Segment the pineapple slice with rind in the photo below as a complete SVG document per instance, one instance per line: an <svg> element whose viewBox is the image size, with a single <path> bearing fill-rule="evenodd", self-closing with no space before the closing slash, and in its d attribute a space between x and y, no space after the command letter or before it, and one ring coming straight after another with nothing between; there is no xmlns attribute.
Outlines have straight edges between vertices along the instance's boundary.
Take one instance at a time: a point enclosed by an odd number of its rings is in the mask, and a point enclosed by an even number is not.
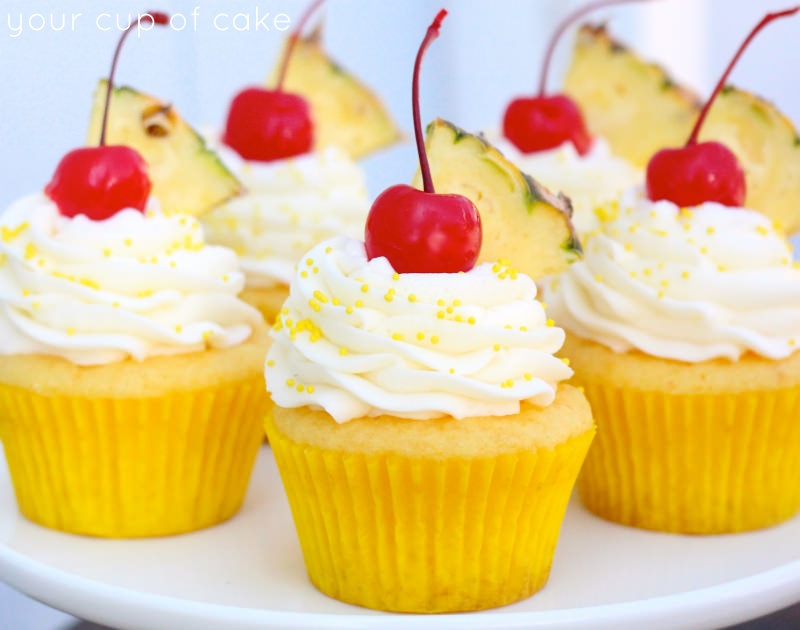
<svg viewBox="0 0 800 630"><path fill-rule="evenodd" d="M688 90L679 86L658 66L646 62L610 37L605 28L585 25L580 29L572 62L566 77L565 90L581 107L591 132L606 139L615 154L643 167L658 150L685 145L702 107L700 100ZM727 85L713 104L700 134L700 141L720 141L735 153L745 171L747 190L745 206L768 216L788 234L800 230L800 140L793 124L772 105L757 96Z"/></svg>
<svg viewBox="0 0 800 630"><path fill-rule="evenodd" d="M332 146L338 146L344 150L355 160L396 143L403 137L380 98L364 84L329 57L323 46L321 27L317 27L311 34L298 40L289 63L283 87L288 92L299 94L309 101L314 121L315 148L322 149ZM267 83L274 86L283 56L281 53L278 64Z"/></svg>
<svg viewBox="0 0 800 630"><path fill-rule="evenodd" d="M572 60L564 82L564 91L577 102L583 113L590 132L607 140L613 153L641 168L645 168L652 155L662 148L681 146L688 138L702 104L692 92L677 85L661 67L644 61L633 52L612 38L603 26L583 25L579 30Z"/></svg>
<svg viewBox="0 0 800 630"><path fill-rule="evenodd" d="M141 154L148 165L148 173L153 185L152 193L165 212L178 212L198 216L218 206L243 191L242 185L206 144L203 138L188 125L173 106L157 98L124 86L115 86L112 91L108 120L106 144L130 146ZM92 110L87 143L92 147L99 142L108 84L107 80L101 80L96 91Z"/></svg>
<svg viewBox="0 0 800 630"><path fill-rule="evenodd" d="M700 141L714 140L722 143L732 150L739 160L744 170L747 188L745 206L769 216L781 231L790 234L800 231L800 139L793 124L771 104L752 94L727 85L721 92L712 106L699 135Z"/></svg>
<svg viewBox="0 0 800 630"><path fill-rule="evenodd" d="M503 259L509 260L511 266L535 279L561 272L570 264L582 257L582 249L571 221L572 209L570 201L562 194L554 195L532 178L522 173L482 136L473 135L442 119L437 119L428 125L426 133L426 146L436 193L460 194L470 199L478 209L482 220L483 240L479 262L496 262ZM421 174L417 172L413 184L418 190L422 188Z"/></svg>

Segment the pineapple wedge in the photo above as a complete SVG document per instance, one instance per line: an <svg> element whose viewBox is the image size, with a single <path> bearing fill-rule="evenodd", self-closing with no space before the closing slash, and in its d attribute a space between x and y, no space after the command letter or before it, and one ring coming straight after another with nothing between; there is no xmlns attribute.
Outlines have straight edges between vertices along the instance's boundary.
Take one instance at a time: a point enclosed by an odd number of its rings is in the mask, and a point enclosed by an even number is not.
<svg viewBox="0 0 800 630"><path fill-rule="evenodd" d="M483 240L479 262L494 262L507 258L513 267L535 279L561 272L570 264L582 257L582 250L571 221L572 209L570 201L563 195L555 196L533 179L522 173L482 137L471 134L442 119L437 119L428 125L426 133L426 144L434 185L438 193L460 194L470 199L478 209L482 220ZM421 173L417 171L413 184L418 189L422 188Z"/></svg>
<svg viewBox="0 0 800 630"><path fill-rule="evenodd" d="M381 100L368 87L329 58L322 44L321 27L317 27L311 34L298 40L288 67L284 85L285 91L299 94L309 101L315 124L315 148L322 149L331 146L338 146L344 150L355 160L398 142L403 137ZM271 86L275 84L283 54L280 54L278 64L267 83Z"/></svg>
<svg viewBox="0 0 800 630"><path fill-rule="evenodd" d="M686 142L702 104L695 95L675 84L661 67L643 61L633 52L613 39L603 26L584 25L579 30L572 61L564 81L564 91L578 103L585 117L589 131L607 140L614 154L624 158L640 168L645 168L651 156L662 148L680 146Z"/></svg>
<svg viewBox="0 0 800 630"><path fill-rule="evenodd" d="M607 140L615 153L644 168L651 156L662 148L683 146L688 138L703 104L689 91L676 85L662 69L646 62L611 38L603 27L584 26L580 29L573 59L566 77L565 90L581 107L591 131ZM700 135L700 141L716 140L728 146L736 155L745 171L747 188L745 206L765 214L790 235L800 229L800 138L791 122L769 103L752 94L727 86L713 104Z"/></svg>
<svg viewBox="0 0 800 630"><path fill-rule="evenodd" d="M113 87L108 120L107 141L108 145L127 145L138 151L148 164L153 196L160 201L162 209L167 212L178 212L199 216L242 192L242 185L223 164L212 150L208 149L203 138L186 123L174 107L154 97L127 87ZM92 147L99 142L108 83L102 79L95 94L87 143Z"/></svg>

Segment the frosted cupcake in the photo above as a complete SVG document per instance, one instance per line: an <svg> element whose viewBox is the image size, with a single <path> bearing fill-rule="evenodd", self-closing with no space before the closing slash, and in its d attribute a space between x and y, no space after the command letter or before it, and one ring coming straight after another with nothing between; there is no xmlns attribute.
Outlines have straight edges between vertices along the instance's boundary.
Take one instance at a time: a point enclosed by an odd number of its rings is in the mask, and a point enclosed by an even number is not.
<svg viewBox="0 0 800 630"><path fill-rule="evenodd" d="M194 216L238 192L239 185L172 106L129 88L115 88L111 79L97 93L89 147L73 150L62 159L44 192L19 200L0 216L0 435L21 512L36 523L66 532L105 537L140 537L176 534L214 525L232 516L242 503L261 436L260 423L270 404L260 377L269 339L260 313L237 297L245 283L233 250L206 245L203 230ZM169 17L159 13L147 16L156 24L168 25ZM120 45L135 26L122 33Z"/></svg>
<svg viewBox="0 0 800 630"><path fill-rule="evenodd" d="M579 480L580 495L591 511L616 522L663 531L702 534L735 532L771 526L793 516L800 508L800 431L795 420L800 410L800 270L785 239L771 218L743 207L749 184L735 153L719 142L697 142L704 120L738 58L759 31L775 19L796 14L798 9L766 16L738 50L701 113L685 147L660 150L648 163L646 192L632 191L604 211L602 227L587 239L586 258L553 281L546 297L551 314L569 333L564 349L576 371L575 382L584 386L598 424L599 436ZM772 163L766 167L779 181L790 165ZM760 124L752 134L768 134Z"/></svg>
<svg viewBox="0 0 800 630"><path fill-rule="evenodd" d="M276 324L265 374L276 406L266 428L290 502L310 579L322 592L343 601L381 610L416 612L473 610L503 605L528 596L546 584L567 500L594 432L590 410L580 391L562 383L573 371L553 354L561 347L563 331L550 325L536 296L536 286L527 276L500 277L507 268L483 264L464 274L397 274L385 258L368 259L362 242L339 237L312 249L292 285L292 292Z"/></svg>
<svg viewBox="0 0 800 630"><path fill-rule="evenodd" d="M399 133L381 102L370 90L328 57L322 46L319 29L303 39L301 35L307 21L320 3L314 2L302 17L279 60L271 90L255 87L243 90L233 99L221 138L223 159L245 185L248 195L223 206L205 219L211 241L233 247L240 256L247 278L247 290L242 297L260 309L270 323L288 294L288 286L300 257L312 246L335 235L360 236L369 207L363 170L353 161L399 140Z"/></svg>

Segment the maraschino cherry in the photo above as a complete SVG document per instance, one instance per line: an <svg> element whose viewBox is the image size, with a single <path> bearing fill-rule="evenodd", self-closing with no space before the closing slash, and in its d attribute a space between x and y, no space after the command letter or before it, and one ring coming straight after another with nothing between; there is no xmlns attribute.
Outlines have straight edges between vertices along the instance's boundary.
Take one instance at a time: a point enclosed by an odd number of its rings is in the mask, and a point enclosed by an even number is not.
<svg viewBox="0 0 800 630"><path fill-rule="evenodd" d="M368 258L386 257L398 273L453 273L472 270L478 258L482 240L482 231L480 217L474 203L460 195L435 193L422 132L419 101L419 80L422 60L431 42L438 37L441 24L447 14L447 10L441 10L429 28L417 54L412 83L412 102L415 134L424 191L405 185L392 186L377 197L372 206L366 222L365 242Z"/></svg>
<svg viewBox="0 0 800 630"><path fill-rule="evenodd" d="M61 215L72 217L82 214L93 220L99 221L109 218L121 210L129 208L144 212L152 186L148 175L146 162L138 152L128 146L106 146L106 134L111 95L117 63L124 42L131 30L145 20L161 26L169 24L169 16L163 13L151 12L141 16L137 22L128 26L122 34L116 48L110 72L99 146L82 148L71 151L62 158L50 182L45 188L45 192L56 204Z"/></svg>
<svg viewBox="0 0 800 630"><path fill-rule="evenodd" d="M591 148L593 140L588 130L580 109L576 102L565 94L545 95L549 70L555 49L561 37L570 25L584 16L598 9L615 5L636 2L642 2L648 0L604 0L588 4L569 15L558 25L548 45L545 55L540 79L538 95L534 97L522 97L513 100L506 109L503 122L503 135L522 152L527 154L556 148L570 141L581 156L585 155Z"/></svg>
<svg viewBox="0 0 800 630"><path fill-rule="evenodd" d="M223 138L223 142L234 150L244 159L267 162L304 154L313 150L314 128L310 105L301 95L284 92L283 87L289 63L299 38L308 20L326 0L316 0L307 9L290 38L284 53L275 89L271 90L258 87L246 88L234 97L230 106Z"/></svg>
<svg viewBox="0 0 800 630"><path fill-rule="evenodd" d="M792 9L766 15L750 33L730 62L700 114L685 147L661 150L652 157L648 165L646 179L648 198L653 201L668 200L681 207L694 207L706 202L713 202L732 207L743 207L746 197L746 186L745 175L741 165L732 151L719 142L697 142L699 132L713 103L725 84L736 63L757 34L772 21L793 15L800 10L800 6Z"/></svg>

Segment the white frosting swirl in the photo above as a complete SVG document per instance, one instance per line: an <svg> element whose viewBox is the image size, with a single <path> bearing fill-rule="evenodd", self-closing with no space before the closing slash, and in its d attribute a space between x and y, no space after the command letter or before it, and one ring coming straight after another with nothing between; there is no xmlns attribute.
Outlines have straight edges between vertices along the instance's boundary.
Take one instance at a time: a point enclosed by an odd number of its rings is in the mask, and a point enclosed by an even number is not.
<svg viewBox="0 0 800 630"><path fill-rule="evenodd" d="M651 356L697 363L721 357L736 360L748 351L773 360L790 356L800 343L800 268L792 260L791 247L764 216L753 211L708 203L686 211L667 201L650 202L639 189L628 191L619 203L611 203L598 215L604 219L599 229L585 238L585 257L545 288L550 315L570 332L605 345L619 353L637 349Z"/></svg>
<svg viewBox="0 0 800 630"><path fill-rule="evenodd" d="M294 275L296 266L304 253L323 240L339 235L363 238L364 226L369 207L363 171L343 150L333 147L323 151L275 162L246 161L228 147L219 146L220 157L245 185L249 194L230 201L204 218L209 241L231 247L240 255L242 269L246 272L247 287L269 287L281 284L288 285Z"/></svg>
<svg viewBox="0 0 800 630"><path fill-rule="evenodd" d="M106 364L130 358L140 360L159 355L183 353L236 345L246 340L260 320L258 312L237 298L245 283L235 255L230 249L204 245L203 230L192 216L180 215L166 216L151 199L146 215L133 209L119 212L107 220L94 221L81 214L73 218L61 216L55 204L41 193L18 200L0 218L0 355L43 354L59 356L79 365Z"/></svg>
<svg viewBox="0 0 800 630"><path fill-rule="evenodd" d="M284 407L307 406L324 409L338 422L382 414L415 419L444 417L502 416L519 413L521 400L545 407L554 401L557 383L572 376L572 370L553 354L563 345L564 332L547 321L533 281L501 264L484 264L461 274L396 274L385 257L367 261L364 243L340 236L317 246L304 257L291 287L291 293L273 331L274 342L267 358L266 379L275 404Z"/></svg>
<svg viewBox="0 0 800 630"><path fill-rule="evenodd" d="M574 207L573 223L580 234L596 228L598 223L594 211L596 207L617 198L626 190L641 183L644 178L643 171L625 160L614 156L607 142L601 138L595 138L589 153L581 156L570 141L555 149L525 154L504 138L499 138L496 145L512 163L554 192L562 192L570 198Z"/></svg>

